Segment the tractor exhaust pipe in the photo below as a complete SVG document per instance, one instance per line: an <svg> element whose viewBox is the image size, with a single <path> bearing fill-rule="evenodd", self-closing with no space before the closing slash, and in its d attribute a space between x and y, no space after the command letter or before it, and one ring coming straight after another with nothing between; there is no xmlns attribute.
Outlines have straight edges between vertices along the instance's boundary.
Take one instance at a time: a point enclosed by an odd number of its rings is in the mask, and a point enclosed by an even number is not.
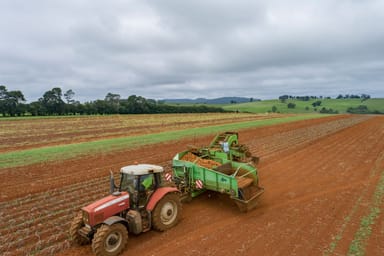
<svg viewBox="0 0 384 256"><path fill-rule="evenodd" d="M116 186L114 182L114 178L112 170L110 170L110 194L113 194Z"/></svg>

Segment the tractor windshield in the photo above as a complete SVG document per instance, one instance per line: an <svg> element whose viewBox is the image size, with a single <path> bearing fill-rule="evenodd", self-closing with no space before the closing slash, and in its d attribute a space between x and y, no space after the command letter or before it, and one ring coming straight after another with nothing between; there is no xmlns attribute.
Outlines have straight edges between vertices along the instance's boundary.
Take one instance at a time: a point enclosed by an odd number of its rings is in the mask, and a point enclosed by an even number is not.
<svg viewBox="0 0 384 256"><path fill-rule="evenodd" d="M137 179L138 177L134 175L126 174L122 173L121 175L120 190L121 191L128 191L129 193L133 193L137 187Z"/></svg>

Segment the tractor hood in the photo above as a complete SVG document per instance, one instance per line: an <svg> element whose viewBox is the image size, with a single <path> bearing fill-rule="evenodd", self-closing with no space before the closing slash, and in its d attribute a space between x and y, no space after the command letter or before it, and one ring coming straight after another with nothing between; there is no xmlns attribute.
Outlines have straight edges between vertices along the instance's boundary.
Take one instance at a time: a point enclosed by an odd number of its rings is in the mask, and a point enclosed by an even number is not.
<svg viewBox="0 0 384 256"><path fill-rule="evenodd" d="M101 223L108 218L121 212L124 210L129 208L129 194L126 192L115 192L115 193L101 199L89 205L82 208L83 212L84 221L91 226Z"/></svg>

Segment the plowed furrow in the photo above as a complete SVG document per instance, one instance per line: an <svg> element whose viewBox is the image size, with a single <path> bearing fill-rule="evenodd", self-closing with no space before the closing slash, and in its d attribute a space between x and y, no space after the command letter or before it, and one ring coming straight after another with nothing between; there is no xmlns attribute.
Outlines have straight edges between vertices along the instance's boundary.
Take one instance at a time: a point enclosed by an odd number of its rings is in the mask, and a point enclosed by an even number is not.
<svg viewBox="0 0 384 256"><path fill-rule="evenodd" d="M347 119L337 120L314 126L306 127L299 129L285 132L273 135L269 137L254 140L249 142L249 146L253 154L259 156L263 159L265 159L284 149L292 149L295 147L305 143L308 144L317 139L331 134L361 122L364 122L371 117L359 116L357 117L352 117Z"/></svg>

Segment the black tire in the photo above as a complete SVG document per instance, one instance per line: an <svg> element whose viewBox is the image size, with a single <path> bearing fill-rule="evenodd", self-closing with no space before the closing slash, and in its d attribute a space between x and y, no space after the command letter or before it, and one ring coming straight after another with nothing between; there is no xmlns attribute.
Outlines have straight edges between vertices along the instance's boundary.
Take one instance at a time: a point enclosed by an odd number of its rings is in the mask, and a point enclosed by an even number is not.
<svg viewBox="0 0 384 256"><path fill-rule="evenodd" d="M83 227L84 227L84 223L82 217L82 212L80 211L74 218L71 224L69 232L70 234L70 238L73 243L79 245L84 245L90 243L90 241L86 238L82 236L78 233L78 230Z"/></svg>
<svg viewBox="0 0 384 256"><path fill-rule="evenodd" d="M127 243L128 239L128 233L126 228L123 224L117 223L109 226L105 224L101 225L97 230L94 236L92 244L92 248L94 253L98 256L115 256L121 253L124 249Z"/></svg>
<svg viewBox="0 0 384 256"><path fill-rule="evenodd" d="M152 214L152 221L153 229L160 231L164 231L173 227L178 223L181 215L181 205L179 195L175 193L169 193L162 198L157 204Z"/></svg>

